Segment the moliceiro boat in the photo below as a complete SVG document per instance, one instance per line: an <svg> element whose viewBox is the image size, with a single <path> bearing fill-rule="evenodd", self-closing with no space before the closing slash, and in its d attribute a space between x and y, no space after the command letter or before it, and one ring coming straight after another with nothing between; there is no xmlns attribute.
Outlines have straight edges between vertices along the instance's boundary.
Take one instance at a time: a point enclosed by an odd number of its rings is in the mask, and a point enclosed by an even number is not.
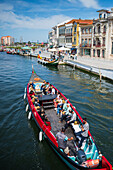
<svg viewBox="0 0 113 170"><path fill-rule="evenodd" d="M37 60L39 64L40 63L44 65L51 66L57 66L58 64L58 59L54 59L51 61L48 59L40 57L36 58L39 60Z"/></svg>
<svg viewBox="0 0 113 170"><path fill-rule="evenodd" d="M82 169L82 170L86 169L111 170L112 166L108 161L100 152L90 132L91 131L87 131L88 136L83 141L81 146L79 146L80 142L81 141L80 136L77 136L78 132L82 132L82 128L84 127L84 122L82 118L79 114L76 109L64 95L55 87L48 82L47 82L39 77L36 73L32 67L32 74L30 79L27 85L27 89L24 94L24 99L27 98L28 103L26 107L26 111L28 112L28 119L33 118L40 129L41 130L39 134L39 140L42 141L42 135L46 136L45 140L46 139L52 148L55 152L69 168L74 170L77 169ZM71 121L69 125L70 117L72 120L72 114L76 115L75 116L72 122ZM61 147L61 145L64 141L65 145L65 148ZM64 138L59 138L59 133L62 137L62 133ZM66 114L68 110L68 114L66 116ZM71 113L69 116L69 112Z"/></svg>

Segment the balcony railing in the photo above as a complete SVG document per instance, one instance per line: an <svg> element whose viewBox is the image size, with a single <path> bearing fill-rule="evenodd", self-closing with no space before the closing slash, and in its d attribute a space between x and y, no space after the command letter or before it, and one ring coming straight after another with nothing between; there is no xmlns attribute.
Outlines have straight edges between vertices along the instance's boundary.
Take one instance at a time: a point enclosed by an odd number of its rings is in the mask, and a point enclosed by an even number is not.
<svg viewBox="0 0 113 170"><path fill-rule="evenodd" d="M80 44L80 47L91 47L91 44Z"/></svg>
<svg viewBox="0 0 113 170"><path fill-rule="evenodd" d="M72 36L72 33L65 33L65 36Z"/></svg>
<svg viewBox="0 0 113 170"><path fill-rule="evenodd" d="M102 44L102 46L105 46L105 44Z"/></svg>
<svg viewBox="0 0 113 170"><path fill-rule="evenodd" d="M106 31L103 31L103 34L106 34Z"/></svg>
<svg viewBox="0 0 113 170"><path fill-rule="evenodd" d="M64 37L65 33L59 33L59 36L62 36L63 35Z"/></svg>
<svg viewBox="0 0 113 170"><path fill-rule="evenodd" d="M97 44L96 47L101 47L101 44Z"/></svg>

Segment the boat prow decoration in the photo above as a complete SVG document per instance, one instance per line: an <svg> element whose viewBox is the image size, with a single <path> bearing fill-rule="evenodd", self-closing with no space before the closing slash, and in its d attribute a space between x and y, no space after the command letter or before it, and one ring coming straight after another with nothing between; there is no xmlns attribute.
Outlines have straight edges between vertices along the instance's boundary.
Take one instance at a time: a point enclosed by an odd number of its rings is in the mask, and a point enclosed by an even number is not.
<svg viewBox="0 0 113 170"><path fill-rule="evenodd" d="M83 120L75 108L65 96L56 88L48 82L46 82L37 75L33 68L32 69L32 73L31 77L27 86L27 99L29 106L29 108L36 123L40 129L46 137L47 140L50 145L57 154L66 164L70 169L83 169L107 170L111 170L112 166L105 157L100 154L97 146L90 132L88 132L88 138L84 141L80 150L78 149L77 151L77 144L75 141L76 137L75 135L78 130L80 130L80 124L82 125L83 124ZM76 121L75 119L76 124L74 123L73 123L66 129L65 134L70 138L72 135L73 139L73 140L67 142L70 151L69 155L60 148L59 149L58 142L56 136L56 135L64 126L66 122L59 123L59 117L56 113L57 105L58 105L56 100L58 93L62 99L66 103L70 105L71 109L75 112L76 116ZM40 142L42 139L42 133L40 133L40 138L39 136ZM51 87L52 91L50 91ZM43 90L41 90L42 88L43 87ZM45 91L44 89L46 87ZM48 89L50 90L46 91ZM35 89L34 91L32 90ZM82 153L83 155L80 154Z"/></svg>

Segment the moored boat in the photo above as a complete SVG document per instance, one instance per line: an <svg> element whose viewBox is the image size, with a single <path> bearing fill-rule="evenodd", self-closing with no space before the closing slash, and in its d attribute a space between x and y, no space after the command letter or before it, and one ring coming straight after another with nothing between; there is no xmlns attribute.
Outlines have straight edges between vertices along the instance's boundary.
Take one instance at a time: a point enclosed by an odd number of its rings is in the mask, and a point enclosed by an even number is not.
<svg viewBox="0 0 113 170"><path fill-rule="evenodd" d="M0 49L0 52L4 52L4 50L2 49Z"/></svg>
<svg viewBox="0 0 113 170"><path fill-rule="evenodd" d="M36 123L46 137L47 140L53 149L57 154L67 165L71 169L90 169L111 170L112 168L111 164L109 163L105 157L101 155L95 142L90 132L88 132L88 138L84 141L82 145L82 149L79 149L78 150L77 144L75 141L76 138L75 133L81 130L81 126L79 125L83 124L83 120L73 105L67 99L61 92L52 85L51 86L54 91L54 93L53 94L48 92L44 93L45 92L40 89L42 85L50 87L50 83L47 83L38 76L33 69L31 77L27 86L27 91L25 91L24 98L26 97L26 93L27 93L27 97L28 105L26 106L26 110L27 112L29 106L29 112L28 117L30 120L31 114L34 119ZM70 150L70 154L68 156L60 147L59 149L58 143L56 137L56 135L61 128L65 126L65 122L59 123L59 118L56 114L57 104L56 99L57 95L57 91L61 97L64 101L66 103L70 105L71 109L75 112L76 116L76 120L74 121L77 123L73 123L68 127L65 132L66 136L71 137L72 135L73 139L72 141L68 141L68 146ZM31 84L36 91L38 85L38 91L32 92L32 94L30 90L31 86ZM34 101L33 102L34 97L36 100L38 97L38 108L36 105ZM81 150L84 155L79 156L79 150ZM42 115L43 112L45 112L46 118L46 120ZM41 141L41 137L40 135L40 139Z"/></svg>
<svg viewBox="0 0 113 170"><path fill-rule="evenodd" d="M44 64L42 65L53 66L57 66L58 64L58 59L54 59L51 61L48 59L42 58L38 58L37 62L38 60L38 63Z"/></svg>

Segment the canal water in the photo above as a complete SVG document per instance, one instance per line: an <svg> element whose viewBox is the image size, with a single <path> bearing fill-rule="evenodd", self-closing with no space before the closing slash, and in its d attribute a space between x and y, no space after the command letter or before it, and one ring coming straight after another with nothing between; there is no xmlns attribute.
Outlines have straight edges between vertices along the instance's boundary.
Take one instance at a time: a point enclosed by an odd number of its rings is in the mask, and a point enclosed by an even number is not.
<svg viewBox="0 0 113 170"><path fill-rule="evenodd" d="M64 163L60 160L44 139L40 144L38 137L39 131L33 119L28 122L27 115L25 109L26 103L23 98L24 90L30 78L33 64L36 72L38 74L44 79L50 82L63 93L66 97L70 99L71 103L75 106L82 117L87 117L88 121L90 125L90 130L99 148L104 156L108 159L111 164L113 164L113 84L110 82L103 79L100 85L99 78L79 71L80 70L74 70L68 66L59 66L58 69L54 68L48 68L37 63L37 58L26 57L15 55L9 55L4 52L0 54L0 170L34 170L38 169L41 170L64 169L68 169Z"/></svg>

